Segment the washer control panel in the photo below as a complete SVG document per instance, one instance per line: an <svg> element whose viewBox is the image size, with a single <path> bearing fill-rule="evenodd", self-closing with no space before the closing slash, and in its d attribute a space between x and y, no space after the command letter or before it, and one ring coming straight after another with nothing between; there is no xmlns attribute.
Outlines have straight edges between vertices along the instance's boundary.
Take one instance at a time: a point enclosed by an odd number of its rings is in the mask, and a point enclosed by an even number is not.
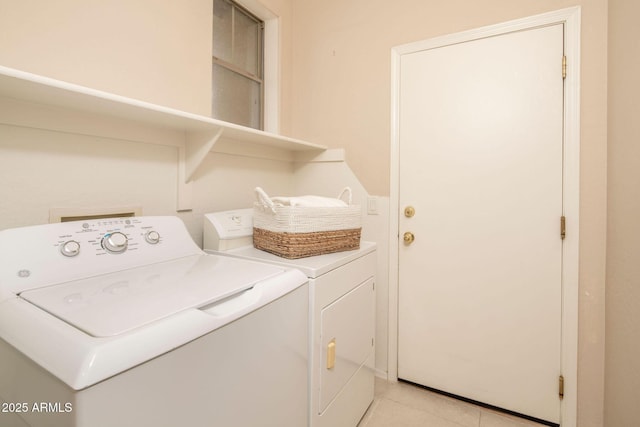
<svg viewBox="0 0 640 427"><path fill-rule="evenodd" d="M72 235L62 235L57 243L61 254L67 257L77 257L83 250L94 251L96 255L103 253L117 255L125 252L129 249L131 241L131 248L139 250L141 241L151 245L157 245L163 242L160 232L152 225L145 225L142 220L135 218L109 219L94 221L78 222L79 226Z"/></svg>
<svg viewBox="0 0 640 427"><path fill-rule="evenodd" d="M0 258L4 260L0 268L0 294L6 283L15 292L52 284L59 283L169 260L195 254L203 254L202 250L196 245L180 218L167 216L139 217L113 218L48 224L4 230L0 231Z"/></svg>

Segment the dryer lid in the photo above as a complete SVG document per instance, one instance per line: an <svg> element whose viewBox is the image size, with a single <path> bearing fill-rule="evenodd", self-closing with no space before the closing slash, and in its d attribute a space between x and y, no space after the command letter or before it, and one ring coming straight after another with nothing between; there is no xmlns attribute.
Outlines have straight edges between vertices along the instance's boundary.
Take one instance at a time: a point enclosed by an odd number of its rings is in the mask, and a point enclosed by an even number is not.
<svg viewBox="0 0 640 427"><path fill-rule="evenodd" d="M168 317L185 309L202 307L232 296L252 287L258 282L283 273L284 268L213 255L193 255L174 260L37 289L21 292L20 297L34 305L92 336L99 337L115 336Z"/></svg>

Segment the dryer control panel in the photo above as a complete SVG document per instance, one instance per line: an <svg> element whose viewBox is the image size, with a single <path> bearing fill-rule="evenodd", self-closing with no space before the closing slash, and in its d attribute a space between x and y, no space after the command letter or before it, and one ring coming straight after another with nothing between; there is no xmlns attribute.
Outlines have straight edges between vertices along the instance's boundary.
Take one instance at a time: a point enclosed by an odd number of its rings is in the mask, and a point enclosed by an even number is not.
<svg viewBox="0 0 640 427"><path fill-rule="evenodd" d="M224 251L238 247L252 245L253 229L253 209L241 209L205 214L203 233L203 248L206 250Z"/></svg>

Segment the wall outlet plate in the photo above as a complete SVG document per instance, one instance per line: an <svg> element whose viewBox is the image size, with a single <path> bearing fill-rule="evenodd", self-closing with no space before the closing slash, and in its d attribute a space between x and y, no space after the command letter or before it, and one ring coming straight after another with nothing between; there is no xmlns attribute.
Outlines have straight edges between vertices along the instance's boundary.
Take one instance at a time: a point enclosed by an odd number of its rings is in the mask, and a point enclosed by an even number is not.
<svg viewBox="0 0 640 427"><path fill-rule="evenodd" d="M367 214L370 215L377 215L379 214L378 205L378 197L376 196L368 196L367 199Z"/></svg>

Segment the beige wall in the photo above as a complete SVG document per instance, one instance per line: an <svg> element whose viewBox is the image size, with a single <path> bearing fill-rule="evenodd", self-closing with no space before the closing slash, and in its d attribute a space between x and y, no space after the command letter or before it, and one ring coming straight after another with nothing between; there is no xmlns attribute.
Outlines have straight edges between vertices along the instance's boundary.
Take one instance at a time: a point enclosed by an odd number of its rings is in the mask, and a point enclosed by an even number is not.
<svg viewBox="0 0 640 427"><path fill-rule="evenodd" d="M389 196L390 86L390 49L400 44L576 5L582 5L582 110L579 377L579 427L602 426L604 378L604 294L607 198L607 0L513 0L468 1L400 0L393 2L374 0L262 0L265 5L281 17L281 129L285 134L334 147L346 147L349 165L369 193ZM61 0L53 2L0 0L0 64L147 101L205 115L209 112L210 72L210 0L159 2L151 0ZM142 204L145 214L175 214L176 149L67 135L54 136L34 130L3 127L0 133L0 228L45 222L51 205L111 204ZM273 161L244 159L233 156L210 154L194 188L195 211L182 214L196 240L201 232L201 213L247 205L253 197L248 189L257 183L282 194L301 187L291 183L291 165ZM612 361L631 362L624 354L637 304L623 305L630 282L638 281L629 263L619 266L610 259L609 280L613 282L609 311L619 311L627 317L611 317L608 374L607 392L632 387ZM621 233L611 232L618 225L630 223L631 214L624 210L625 190L611 190L610 255L619 251L621 260L632 246ZM635 177L625 159L632 148L630 121L612 146L612 165L621 169L610 176L611 183ZM115 169L122 174L116 186L104 176ZM630 7L632 1L610 0L614 7ZM618 408L607 398L608 417ZM611 104L613 110L624 108L624 99ZM626 20L624 9L611 20ZM628 325L616 335L611 326ZM612 95L623 95L622 85L612 91ZM97 167L76 169L80 163Z"/></svg>
<svg viewBox="0 0 640 427"><path fill-rule="evenodd" d="M177 151L176 147L129 142L112 139L4 125L0 125L0 229L46 223L52 208L75 209L79 210L139 206L144 215L179 215L185 222L195 241L201 244L203 213L250 206L254 198L252 190L258 184L282 193L291 191L292 166L288 163L220 154L209 155L199 170L194 183L193 211L176 214L177 168Z"/></svg>
<svg viewBox="0 0 640 427"><path fill-rule="evenodd" d="M636 426L640 419L640 408L638 394L640 387L640 262L638 246L640 239L640 167L640 123L636 114L640 108L640 86L637 79L640 74L640 30L637 19L640 15L640 3L634 0L609 0L609 40L608 189L608 215L606 321L606 359L605 426Z"/></svg>
<svg viewBox="0 0 640 427"><path fill-rule="evenodd" d="M212 0L187 0L178 2L136 1L62 0L54 2L0 0L0 65L198 114L209 115L210 109ZM136 143L110 138L3 125L0 116L0 229L48 222L50 208L87 208L140 206L144 215L175 215L177 195L177 147ZM293 187L291 163L211 153L200 168L193 186L193 211L179 213L197 242L201 241L203 212L250 206L254 198L253 189L257 184L279 193L289 193ZM261 4L280 17L281 104L289 103L291 64L290 0L264 0ZM290 127L286 114L281 114L282 128ZM184 136L170 135L162 139L177 138L173 143L179 144Z"/></svg>
<svg viewBox="0 0 640 427"><path fill-rule="evenodd" d="M1 0L0 8L0 64L30 72L154 103L205 115L210 113L211 26L212 12L209 0L187 0L183 2L159 2L152 0L121 0L105 1L97 0L21 1Z"/></svg>
<svg viewBox="0 0 640 427"><path fill-rule="evenodd" d="M145 101L207 116L210 112L212 0L188 0L161 2L154 0L63 0L49 1L27 0L22 1L0 0L0 65L14 68ZM243 0L246 5L258 4L280 18L280 105L291 105L291 0ZM280 129L286 135L290 130L290 108L280 110Z"/></svg>
<svg viewBox="0 0 640 427"><path fill-rule="evenodd" d="M400 0L392 2L379 0L293 0L293 41L294 63L292 110L293 136L334 147L346 147L348 163L369 193L385 196L389 195L390 110L390 66L391 48L397 45L577 5L582 6L581 131L580 281L579 324L578 426L602 426L604 373L604 316L606 221L606 203L607 47L607 0L491 0L480 2L464 0L441 1L431 0Z"/></svg>

